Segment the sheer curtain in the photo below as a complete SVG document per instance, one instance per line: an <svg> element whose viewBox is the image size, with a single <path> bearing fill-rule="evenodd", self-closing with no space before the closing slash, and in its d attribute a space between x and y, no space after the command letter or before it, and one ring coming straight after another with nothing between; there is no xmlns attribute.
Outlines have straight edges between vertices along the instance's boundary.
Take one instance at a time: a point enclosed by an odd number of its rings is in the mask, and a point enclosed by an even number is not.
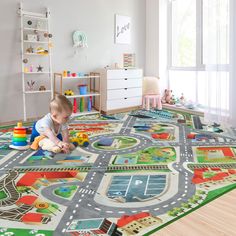
<svg viewBox="0 0 236 236"><path fill-rule="evenodd" d="M199 88L204 88L203 91L199 91L199 95L202 93L202 101L205 107L205 112L204 116L206 121L212 121L220 123L226 123L236 127L236 111L234 103L236 103L236 91L232 88L236 88L235 77L235 36L235 4L235 0L203 0L203 7L203 19L204 23L203 30L203 63L205 66L205 75L198 78Z"/></svg>
<svg viewBox="0 0 236 236"><path fill-rule="evenodd" d="M232 126L236 127L236 14L235 16L236 8L236 1L234 0L230 0L230 48L229 50L230 52L229 62L230 60L229 69L229 122Z"/></svg>

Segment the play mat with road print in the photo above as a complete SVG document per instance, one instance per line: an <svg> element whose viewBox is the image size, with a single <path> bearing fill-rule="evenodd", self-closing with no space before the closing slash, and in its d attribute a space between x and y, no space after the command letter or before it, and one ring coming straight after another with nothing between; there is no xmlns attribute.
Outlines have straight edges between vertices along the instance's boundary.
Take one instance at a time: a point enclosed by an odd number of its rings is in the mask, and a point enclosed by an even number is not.
<svg viewBox="0 0 236 236"><path fill-rule="evenodd" d="M8 236L13 235L21 236L32 235L36 236L85 235L154 235L159 229L191 212L236 187L236 129L229 127L223 127L219 124L205 124L201 116L165 110L161 111L154 110L148 111L137 110L129 113L107 116L91 115L74 118L70 124L70 132L72 136L79 132L86 132L89 136L90 143L88 147L78 147L70 154L55 154L40 150L17 151L9 148L11 142L14 126L0 127L0 235ZM24 124L28 134L31 129L31 124Z"/></svg>

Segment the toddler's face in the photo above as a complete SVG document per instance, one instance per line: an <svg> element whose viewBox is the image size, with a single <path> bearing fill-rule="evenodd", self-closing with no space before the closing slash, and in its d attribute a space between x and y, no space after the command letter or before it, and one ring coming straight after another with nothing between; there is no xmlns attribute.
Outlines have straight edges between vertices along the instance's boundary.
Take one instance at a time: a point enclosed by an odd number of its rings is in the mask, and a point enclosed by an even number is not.
<svg viewBox="0 0 236 236"><path fill-rule="evenodd" d="M73 112L65 111L60 112L62 113L58 113L54 115L54 117L56 122L61 125L62 124L64 124L68 122L72 113Z"/></svg>

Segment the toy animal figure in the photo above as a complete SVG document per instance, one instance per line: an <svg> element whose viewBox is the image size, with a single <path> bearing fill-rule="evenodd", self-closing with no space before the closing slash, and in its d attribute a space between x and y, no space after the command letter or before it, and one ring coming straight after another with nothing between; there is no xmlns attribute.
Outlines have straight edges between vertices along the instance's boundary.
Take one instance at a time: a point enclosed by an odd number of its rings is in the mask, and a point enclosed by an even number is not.
<svg viewBox="0 0 236 236"><path fill-rule="evenodd" d="M162 98L162 103L174 104L173 95L172 94L172 90L166 89L165 88L164 95Z"/></svg>
<svg viewBox="0 0 236 236"><path fill-rule="evenodd" d="M185 98L183 93L182 93L180 98L179 99L181 104L184 105L185 103Z"/></svg>
<svg viewBox="0 0 236 236"><path fill-rule="evenodd" d="M36 150L40 147L41 147L43 151L44 150L55 153L59 153L63 150L55 144L49 139L46 137L42 135L41 135L37 137L36 137L34 141L31 146L31 149ZM74 145L72 143L70 146L70 150L73 150L74 149Z"/></svg>

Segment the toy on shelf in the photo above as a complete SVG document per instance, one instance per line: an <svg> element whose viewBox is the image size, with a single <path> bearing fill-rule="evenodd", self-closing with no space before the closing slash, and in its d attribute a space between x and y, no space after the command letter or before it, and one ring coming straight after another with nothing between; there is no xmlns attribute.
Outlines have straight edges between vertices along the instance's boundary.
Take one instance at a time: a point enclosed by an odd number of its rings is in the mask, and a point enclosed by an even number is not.
<svg viewBox="0 0 236 236"><path fill-rule="evenodd" d="M48 55L48 50L47 50L42 47L38 47L37 49L36 47L36 53L40 55Z"/></svg>
<svg viewBox="0 0 236 236"><path fill-rule="evenodd" d="M29 72L33 72L33 65L30 65L29 70Z"/></svg>
<svg viewBox="0 0 236 236"><path fill-rule="evenodd" d="M70 89L64 91L64 95L69 96L73 96L74 94L74 92Z"/></svg>
<svg viewBox="0 0 236 236"><path fill-rule="evenodd" d="M80 112L83 112L84 110L84 105L85 101L84 103L84 97L83 97L81 98L80 99Z"/></svg>
<svg viewBox="0 0 236 236"><path fill-rule="evenodd" d="M17 127L14 127L13 136L11 145L9 145L10 148L18 150L26 150L30 147L29 146L27 142L27 131L25 127L23 127L21 122L18 122L17 125Z"/></svg>
<svg viewBox="0 0 236 236"><path fill-rule="evenodd" d="M30 47L26 49L26 53L34 53L34 50L32 46L30 46Z"/></svg>
<svg viewBox="0 0 236 236"><path fill-rule="evenodd" d="M123 56L123 67L126 68L134 68L135 66L135 54L129 53L124 53ZM118 69L119 67L117 63L115 65L115 69Z"/></svg>
<svg viewBox="0 0 236 236"><path fill-rule="evenodd" d="M162 98L162 103L174 104L175 102L173 98L172 92L173 91L169 89L165 89L164 94Z"/></svg>
<svg viewBox="0 0 236 236"><path fill-rule="evenodd" d="M81 95L86 95L87 93L87 85L85 84L82 84L78 85L78 88Z"/></svg>
<svg viewBox="0 0 236 236"><path fill-rule="evenodd" d="M74 135L70 138L70 142L72 143L76 146L80 146L87 147L89 144L89 139L88 134L80 132L78 133L72 134Z"/></svg>
<svg viewBox="0 0 236 236"><path fill-rule="evenodd" d="M91 95L88 99L87 110L90 111L92 110L92 97Z"/></svg>
<svg viewBox="0 0 236 236"><path fill-rule="evenodd" d="M77 111L77 101L75 97L73 100L73 113L76 113Z"/></svg>
<svg viewBox="0 0 236 236"><path fill-rule="evenodd" d="M43 68L40 64L37 68L37 72L43 72Z"/></svg>
<svg viewBox="0 0 236 236"><path fill-rule="evenodd" d="M34 89L34 87L35 81L31 80L32 81L27 81L27 84L30 91L33 91Z"/></svg>
<svg viewBox="0 0 236 236"><path fill-rule="evenodd" d="M52 38L52 34L50 33L45 32L44 35L45 38Z"/></svg>
<svg viewBox="0 0 236 236"><path fill-rule="evenodd" d="M23 58L23 63L26 64L28 63L28 59L26 57L24 60Z"/></svg>
<svg viewBox="0 0 236 236"><path fill-rule="evenodd" d="M184 105L185 103L185 98L183 93L182 93L180 98L179 99L180 104Z"/></svg>
<svg viewBox="0 0 236 236"><path fill-rule="evenodd" d="M43 85L42 84L39 88L39 91L45 91L46 89L47 88Z"/></svg>

